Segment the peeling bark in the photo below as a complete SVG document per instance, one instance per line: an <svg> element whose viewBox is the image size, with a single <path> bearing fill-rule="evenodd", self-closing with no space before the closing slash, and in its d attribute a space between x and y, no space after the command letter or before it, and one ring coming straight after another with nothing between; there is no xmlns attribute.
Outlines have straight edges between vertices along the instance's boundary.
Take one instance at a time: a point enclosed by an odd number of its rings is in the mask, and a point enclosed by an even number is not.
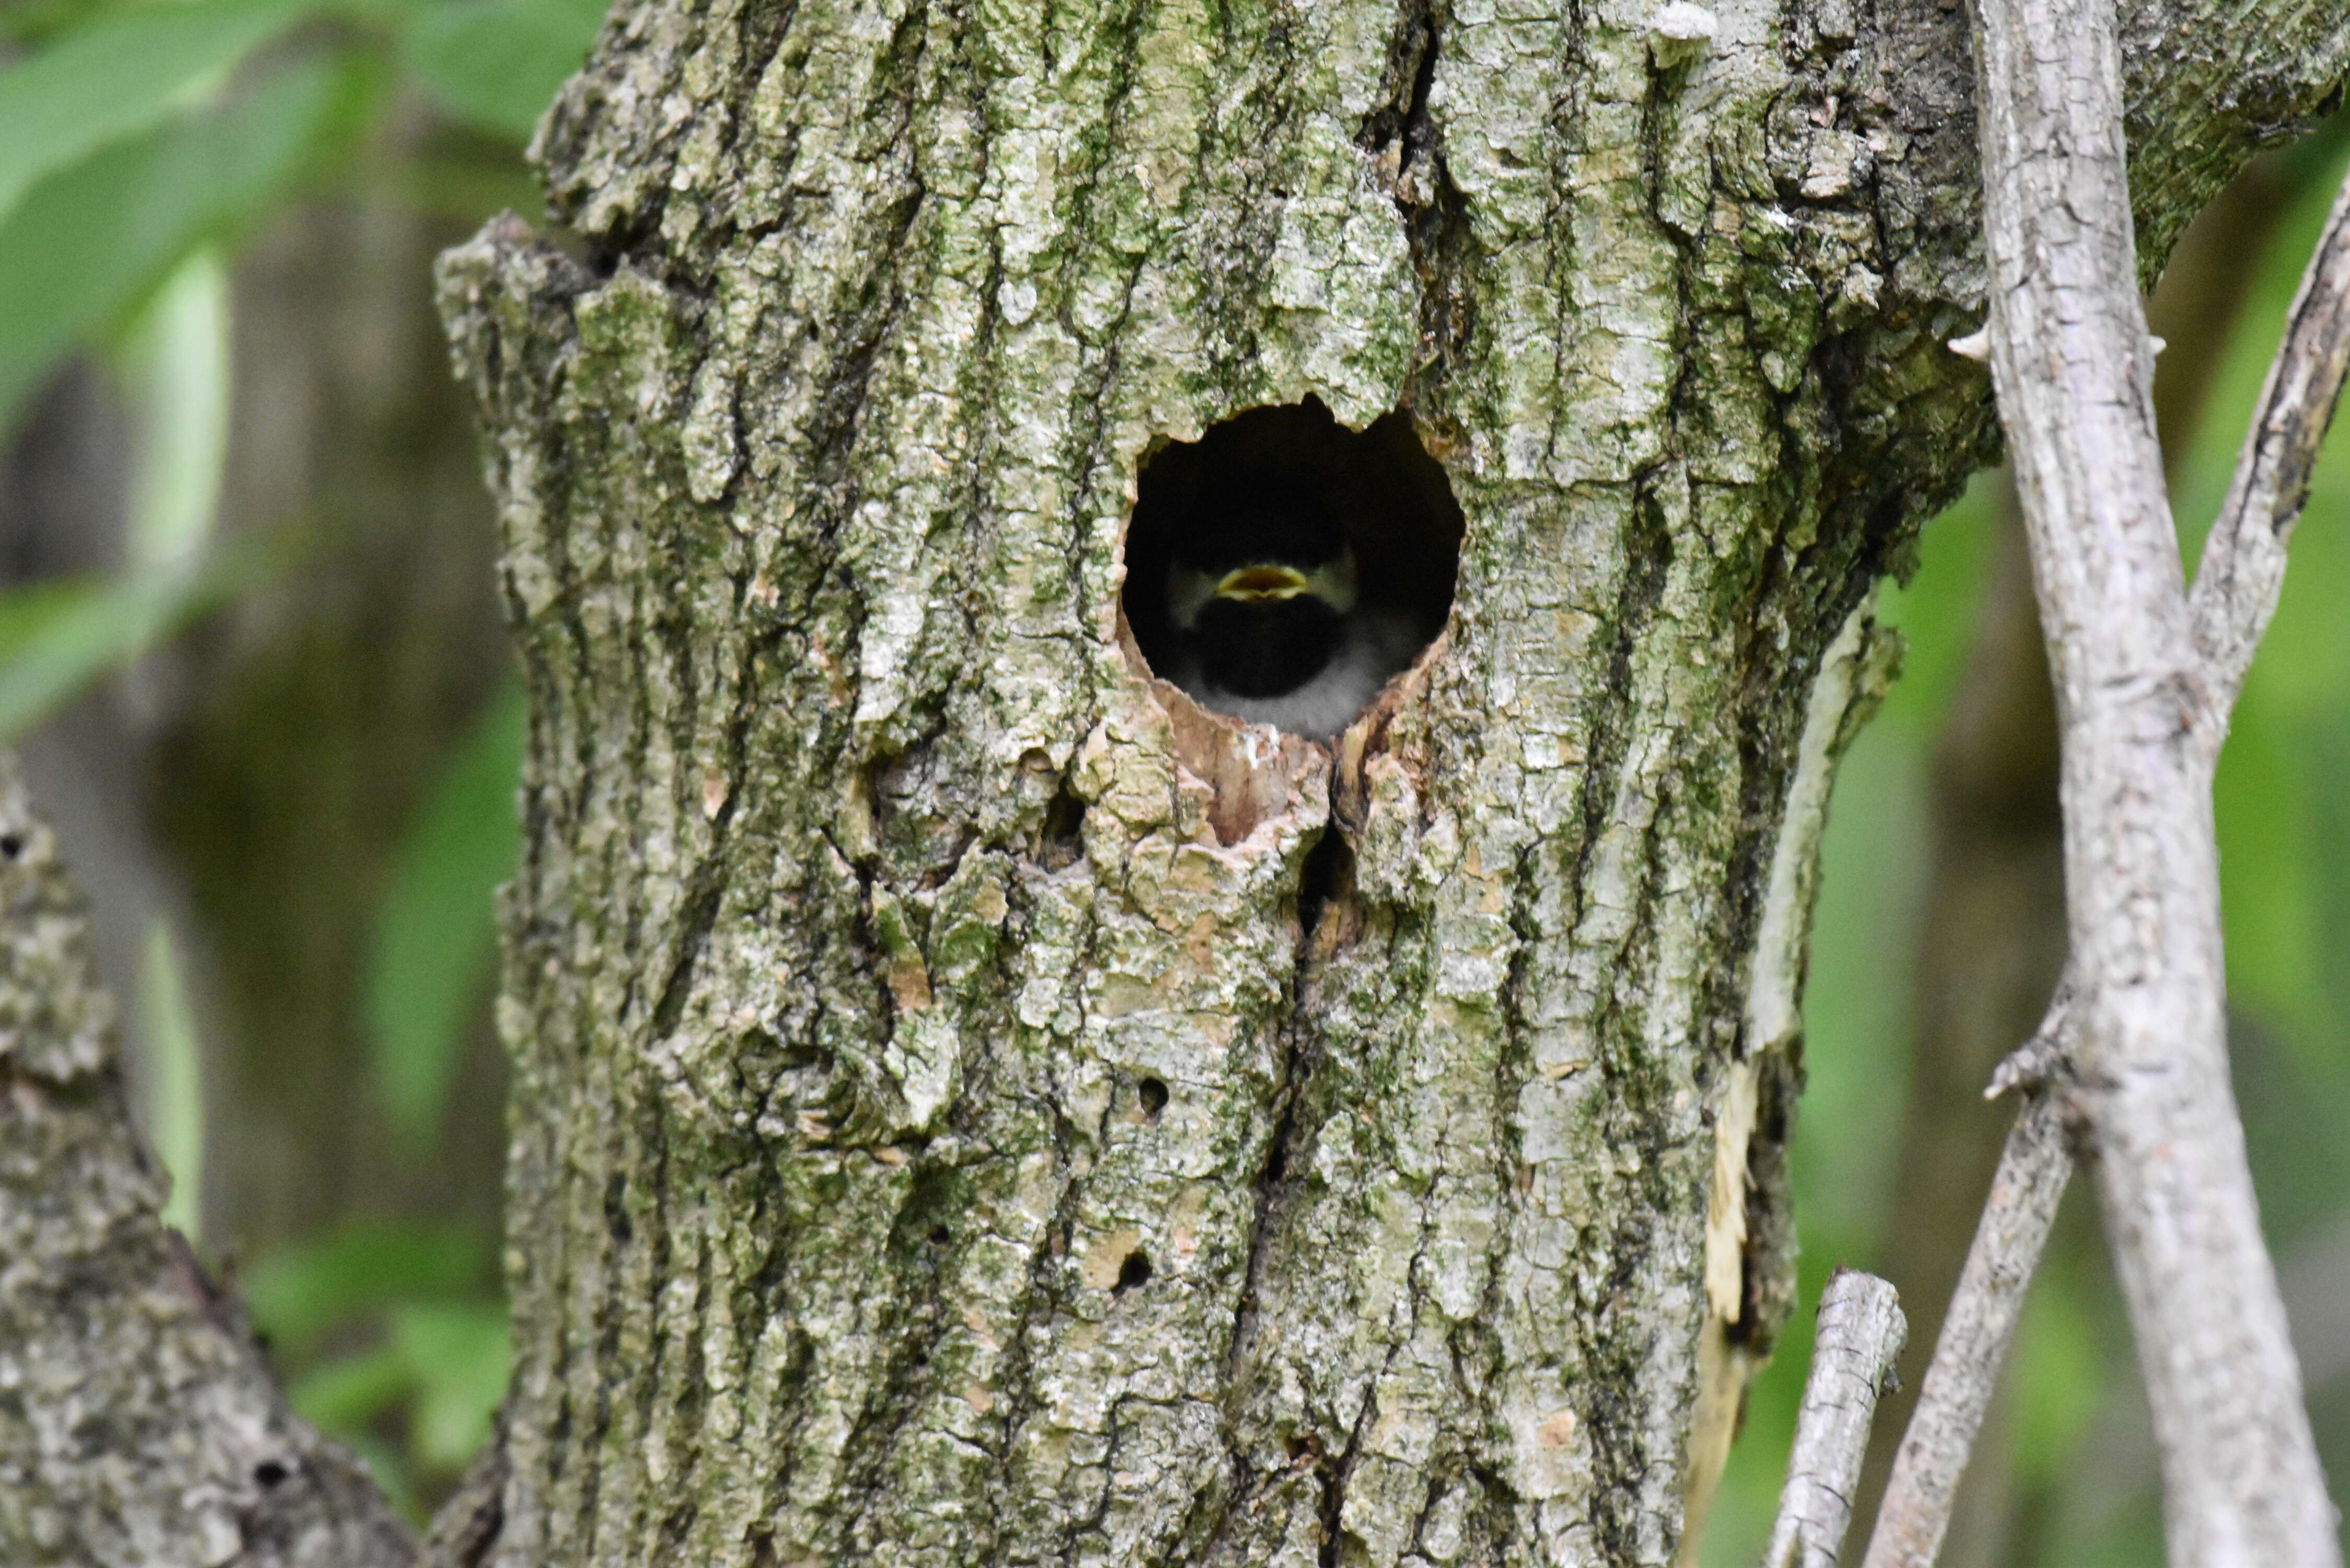
<svg viewBox="0 0 2350 1568"><path fill-rule="evenodd" d="M1792 1236L1776 1173L1799 1075L1801 943L1829 769L1890 662L1867 595L1990 446L1986 376L1942 347L1981 321L1978 178L1961 16L1935 4L1581 7L1545 16L1464 5L957 9L890 0L624 5L539 137L567 250L504 222L443 262L459 370L484 409L508 602L534 691L525 867L508 895L503 1028L517 1059L510 1246L519 1357L487 1563L1663 1563L1788 1305ZM1452 618L1431 655L1332 747L1241 729L1146 676L1118 623L1121 535L1146 457L1244 410L1313 396L1355 430L1403 408L1467 518ZM2156 4L2133 14L2136 168L2150 257L2255 141L2310 113L2350 61L2350 29L2315 0L2245 20Z"/></svg>

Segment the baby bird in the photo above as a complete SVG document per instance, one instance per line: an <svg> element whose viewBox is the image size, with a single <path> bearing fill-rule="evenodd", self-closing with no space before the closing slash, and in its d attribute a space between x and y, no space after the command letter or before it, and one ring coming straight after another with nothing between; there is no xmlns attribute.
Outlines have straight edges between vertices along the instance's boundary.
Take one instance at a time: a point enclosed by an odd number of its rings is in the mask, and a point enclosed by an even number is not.
<svg viewBox="0 0 2350 1568"><path fill-rule="evenodd" d="M1174 542L1165 586L1167 615L1178 644L1170 680L1207 708L1309 738L1325 741L1340 732L1415 655L1419 642L1408 618L1361 600L1353 554L1342 527L1316 495L1292 481L1259 474L1205 497L1195 528Z"/></svg>

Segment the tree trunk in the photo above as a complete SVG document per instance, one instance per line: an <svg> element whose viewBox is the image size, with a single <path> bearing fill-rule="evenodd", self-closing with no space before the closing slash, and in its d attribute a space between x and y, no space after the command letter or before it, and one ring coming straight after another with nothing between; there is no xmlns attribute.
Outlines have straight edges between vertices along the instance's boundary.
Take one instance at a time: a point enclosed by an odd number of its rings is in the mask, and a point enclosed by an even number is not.
<svg viewBox="0 0 2350 1568"><path fill-rule="evenodd" d="M518 1348L498 1532L473 1552L498 1564L1665 1563L1720 1469L1744 1377L1788 1311L1793 1237L1777 1174L1797 1080L1803 933L1831 768L1893 651L1867 618L1870 587L1991 443L1985 375L1943 346L1981 321L1978 186L1963 22L1930 0L1521 12L1373 6L1026 8L625 3L540 138L567 250L503 223L444 263L444 306L488 428L507 597L534 691L525 864L508 898L504 1030L516 1059L510 1250ZM1353 431L1402 409L1466 521L1450 620L1431 653L1331 747L1244 729L1151 679L1118 608L1125 539L1147 460L1246 410L1315 399ZM2350 56L2332 0L2241 20L2172 3L2133 13L2134 176L2150 257L2258 139L2311 111ZM1257 455L1331 468L1334 431Z"/></svg>

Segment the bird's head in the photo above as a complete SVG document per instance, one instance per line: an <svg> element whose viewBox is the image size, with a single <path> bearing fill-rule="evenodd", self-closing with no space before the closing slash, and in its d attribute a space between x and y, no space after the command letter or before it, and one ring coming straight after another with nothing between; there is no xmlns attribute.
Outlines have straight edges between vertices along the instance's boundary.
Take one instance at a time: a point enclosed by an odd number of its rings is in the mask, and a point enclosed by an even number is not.
<svg viewBox="0 0 2350 1568"><path fill-rule="evenodd" d="M1339 646L1357 597L1354 562L1344 531L1318 496L1293 481L1256 474L1232 483L1203 498L1196 530L1175 544L1167 583L1167 609L1171 623L1190 639L1202 676L1217 689L1245 697L1274 697L1295 691L1321 671Z"/></svg>

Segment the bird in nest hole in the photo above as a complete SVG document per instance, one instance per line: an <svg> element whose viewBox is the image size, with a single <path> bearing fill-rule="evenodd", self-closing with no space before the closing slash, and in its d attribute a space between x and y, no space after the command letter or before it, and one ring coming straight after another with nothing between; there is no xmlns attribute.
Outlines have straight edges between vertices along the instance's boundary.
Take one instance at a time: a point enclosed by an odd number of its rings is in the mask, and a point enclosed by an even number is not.
<svg viewBox="0 0 2350 1568"><path fill-rule="evenodd" d="M1318 741L1336 736L1416 655L1421 641L1409 617L1364 599L1347 533L1318 496L1295 483L1261 476L1204 499L1195 526L1172 542L1164 603L1176 644L1170 680L1206 708Z"/></svg>

